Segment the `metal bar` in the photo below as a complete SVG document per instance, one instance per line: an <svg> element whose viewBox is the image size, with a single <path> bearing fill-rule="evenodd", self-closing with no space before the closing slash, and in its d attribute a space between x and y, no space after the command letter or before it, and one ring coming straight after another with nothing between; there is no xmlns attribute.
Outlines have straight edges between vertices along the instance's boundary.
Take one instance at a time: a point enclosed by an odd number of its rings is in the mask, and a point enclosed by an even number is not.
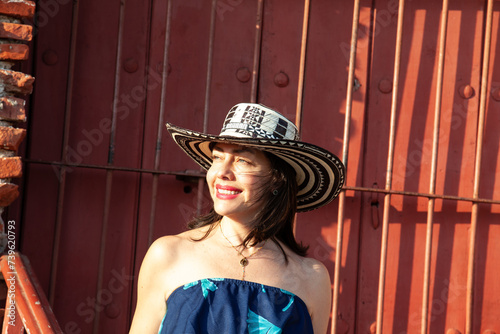
<svg viewBox="0 0 500 334"><path fill-rule="evenodd" d="M79 1L73 1L71 35L69 55L68 73L66 94L63 139L62 148L63 148L61 160L67 161L68 148L70 128L72 100L76 50L78 23ZM56 215L56 220L54 228L54 241L51 260L51 269L48 295L50 304L53 305L55 297L55 291L57 276L61 238L64 202L66 179L66 170L63 165L59 174L59 182Z"/></svg>
<svg viewBox="0 0 500 334"><path fill-rule="evenodd" d="M299 133L301 133L302 117L303 92L304 88L305 69L306 59L307 44L308 34L308 27L310 7L310 0L305 0L304 7L303 23L302 30L301 47L300 54L299 71L298 86L297 95L296 118L295 123L298 129Z"/></svg>
<svg viewBox="0 0 500 334"><path fill-rule="evenodd" d="M15 299L16 311L17 311L16 318L17 316L16 322L21 322L23 329L20 333L25 333L27 330L29 334L42 334L41 329L38 324L37 321L31 311L29 303L25 294L21 289L19 285L20 281L19 275L16 274L14 279L16 283Z"/></svg>
<svg viewBox="0 0 500 334"><path fill-rule="evenodd" d="M256 23L255 39L253 59L252 77L250 98L250 102L255 103L258 101L258 85L260 66L261 45L262 41L262 34L263 12L263 4L264 0L258 0L257 6Z"/></svg>
<svg viewBox="0 0 500 334"><path fill-rule="evenodd" d="M101 229L100 244L97 281L96 292L96 300L98 304L102 304L102 301L100 300L103 287L103 281L105 261L106 247L107 232L109 223L109 213L110 209L112 185L113 177L113 171L109 170L106 173L106 177L105 194L104 205L103 220ZM99 333L99 326L100 316L101 312L96 312L95 316L93 320L93 333Z"/></svg>
<svg viewBox="0 0 500 334"><path fill-rule="evenodd" d="M207 58L207 65L206 82L204 104L203 131L206 134L208 130L208 120L210 105L211 82L212 78L213 52L214 48L215 30L215 20L216 16L217 0L212 0L212 7L210 24L209 37L209 42Z"/></svg>
<svg viewBox="0 0 500 334"><path fill-rule="evenodd" d="M15 252L9 255L3 255L0 260L0 267L2 275L9 287L9 292L15 293L15 300L14 304L16 307L14 316L16 325L23 324L29 333L49 334L50 333L63 333L52 311L48 302L40 288L38 281L31 269L28 261L23 258L19 253ZM13 333L17 331L8 331L8 333ZM9 315L6 311L5 318ZM13 285L13 289L10 289L10 285ZM12 298L8 298L8 303L11 299Z"/></svg>
<svg viewBox="0 0 500 334"><path fill-rule="evenodd" d="M67 163L52 161L46 161L25 159L24 162L28 163L39 164L43 164L56 166L75 167L92 169L107 170L127 172L148 173L152 174L169 175L183 176L196 177L204 177L207 175L203 172L200 172L192 170L182 171L166 171L150 169L134 168L130 167L110 166L101 165L81 164Z"/></svg>
<svg viewBox="0 0 500 334"><path fill-rule="evenodd" d="M164 53L162 75L161 94L159 115L158 117L157 136L155 150L155 154L154 169L155 171L159 169L161 154L161 142L164 123L164 113L166 106L166 89L168 73L169 48L171 32L172 8L172 0L168 0L167 5L167 14L165 32ZM151 206L148 231L148 244L152 243L156 210L158 186L158 179L159 173L153 174L152 190Z"/></svg>
<svg viewBox="0 0 500 334"><path fill-rule="evenodd" d="M3 320L2 331L3 334L24 334L24 326L19 311L19 306L17 302L17 298L19 297L19 292L16 288L18 278L14 276L14 281L10 274L10 269L8 265L8 259L7 255L3 255L0 261L0 268L7 291L4 292L6 300L5 300ZM14 284L13 288L11 288L13 282Z"/></svg>
<svg viewBox="0 0 500 334"><path fill-rule="evenodd" d="M486 18L484 44L481 79L481 88L478 121L476 145L473 198L478 198L479 194L480 178L482 161L483 141L485 122L489 68L491 47L492 24L493 10L493 0L488 0ZM474 268L476 244L476 240L478 217L479 204L474 202L472 206L471 217L470 238L467 277L466 317L466 327L465 334L471 334L473 331L473 321L474 287Z"/></svg>
<svg viewBox="0 0 500 334"><path fill-rule="evenodd" d="M342 161L347 168L349 151L350 131L351 119L355 73L358 32L359 19L360 13L360 0L355 0L354 2L351 38L347 92L346 99L346 109L344 126L343 149ZM337 227L336 257L335 261L332 311L332 327L331 334L337 333L337 325L340 283L340 271L342 259L344 222L345 204L345 191L342 191L339 195Z"/></svg>
<svg viewBox="0 0 500 334"><path fill-rule="evenodd" d="M53 161L46 161L25 159L23 162L37 164L42 164L58 166L86 168L104 170L113 170L125 172L146 173L150 174L167 175L190 178L205 178L207 173L194 170L176 171L167 171L115 166L108 166L84 164L79 164L65 163ZM432 194L406 191L390 190L375 188L351 186L344 186L342 190L376 193L429 198L460 201L476 203L491 204L496 205L500 204L500 200L496 200L481 198L472 198L448 195Z"/></svg>
<svg viewBox="0 0 500 334"><path fill-rule="evenodd" d="M126 172L143 173L163 175L169 175L190 178L205 178L207 173L194 170L176 171L167 171L137 168L114 166L108 166L84 164L79 164L65 163L53 161L46 161L25 159L24 162L28 163L70 167L76 168L74 167L103 170L112 170ZM496 200L481 198L474 198L446 195L424 193L382 189L376 188L349 186L344 186L342 190L349 191L354 191L386 194L429 198L477 203L490 204L496 205L500 204L500 200Z"/></svg>
<svg viewBox="0 0 500 334"><path fill-rule="evenodd" d="M461 201L472 202L476 202L490 204L500 204L500 201L498 201L487 199L476 199L464 197L455 196L423 193L404 191L394 190L389 190L376 188L360 187L348 186L344 186L342 190L357 191L363 192L378 193L396 195L417 197L421 197L438 199L449 200Z"/></svg>
<svg viewBox="0 0 500 334"><path fill-rule="evenodd" d="M400 0L399 3L397 27L396 47L395 56L394 67L393 88L391 106L390 127L389 146L387 164L385 189L390 190L392 186L392 175L394 155L395 138L396 118L397 105L398 97L399 79L402 43L403 21L404 7L405 3L404 0ZM388 227L389 223L389 215L391 194L387 193L384 198L381 250L377 308L376 329L376 334L382 334L383 322L384 292L385 294L385 280L387 261Z"/></svg>
<svg viewBox="0 0 500 334"><path fill-rule="evenodd" d="M337 236L334 274L333 294L332 307L332 321L331 334L337 334L337 324L338 312L340 281L340 271L342 258L343 236L344 224L345 192L341 192L339 195L338 206Z"/></svg>
<svg viewBox="0 0 500 334"><path fill-rule="evenodd" d="M120 2L118 33L116 52L115 72L112 115L111 124L110 139L108 147L108 165L112 167L114 163L117 123L117 105L119 101L121 74L122 54L126 0ZM96 300L100 304L100 292L102 291L105 262L107 233L109 225L110 208L113 178L114 170L106 170L105 196L104 201L104 208L100 239L97 281L96 292ZM100 317L101 312L96 312L93 322L93 333L98 333Z"/></svg>
<svg viewBox="0 0 500 334"><path fill-rule="evenodd" d="M429 194L435 194L436 182L439 137L441 110L442 94L446 40L448 17L448 0L443 0L440 25L439 48L438 68L437 77L435 108L433 133L432 152L431 166L429 186ZM421 322L421 334L427 334L429 306L430 274L431 265L433 222L434 216L435 198L430 198L428 202L427 224L426 235L425 257L423 283L422 307Z"/></svg>
<svg viewBox="0 0 500 334"><path fill-rule="evenodd" d="M148 245L151 245L153 241L153 235L155 219L156 209L156 203L158 188L158 174L153 174L152 187L151 209L149 217L148 236Z"/></svg>
<svg viewBox="0 0 500 334"><path fill-rule="evenodd" d="M210 104L211 83L212 79L212 75L213 55L214 51L215 29L215 23L217 4L217 0L212 0L212 7L210 24L209 41L209 45L207 59L207 65L206 82L204 104L203 130L203 134L208 132L208 124ZM204 186L204 178L198 179L197 196L197 215L201 215L202 211L203 195L205 187ZM200 171L203 170L200 166Z"/></svg>
<svg viewBox="0 0 500 334"><path fill-rule="evenodd" d="M490 204L500 204L500 200L496 200L477 198L476 199L472 198L456 196L446 195L433 194L413 192L406 191L390 190L383 189L362 187L344 186L342 190L360 191L364 192L379 193L395 195L430 198L448 200L461 201L477 203Z"/></svg>

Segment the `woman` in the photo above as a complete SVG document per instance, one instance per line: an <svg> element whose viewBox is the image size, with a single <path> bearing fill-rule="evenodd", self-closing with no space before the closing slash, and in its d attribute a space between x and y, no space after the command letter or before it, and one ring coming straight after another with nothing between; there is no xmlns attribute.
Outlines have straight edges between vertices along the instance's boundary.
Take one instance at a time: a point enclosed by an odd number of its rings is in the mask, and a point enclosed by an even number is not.
<svg viewBox="0 0 500 334"><path fill-rule="evenodd" d="M187 154L208 171L206 180L214 205L209 213L192 221L188 231L175 236L166 236L154 241L146 255L139 273L137 306L131 329L131 333L321 333L326 333L331 307L331 284L327 269L317 260L305 257L307 248L295 240L293 233L294 216L297 211L308 211L327 204L337 196L343 185L344 168L339 159L324 149L299 141L297 129L290 121L277 112L262 105L241 103L229 110L219 137L195 132L167 124L167 128L176 142Z"/></svg>

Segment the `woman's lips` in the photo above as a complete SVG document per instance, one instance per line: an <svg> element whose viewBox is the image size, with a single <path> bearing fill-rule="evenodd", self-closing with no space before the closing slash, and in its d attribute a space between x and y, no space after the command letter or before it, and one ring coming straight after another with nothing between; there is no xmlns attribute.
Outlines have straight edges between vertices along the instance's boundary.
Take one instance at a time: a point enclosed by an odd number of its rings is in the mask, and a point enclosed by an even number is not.
<svg viewBox="0 0 500 334"><path fill-rule="evenodd" d="M237 197L242 191L238 189L233 187L220 185L216 185L216 194L217 198L224 199L231 199Z"/></svg>

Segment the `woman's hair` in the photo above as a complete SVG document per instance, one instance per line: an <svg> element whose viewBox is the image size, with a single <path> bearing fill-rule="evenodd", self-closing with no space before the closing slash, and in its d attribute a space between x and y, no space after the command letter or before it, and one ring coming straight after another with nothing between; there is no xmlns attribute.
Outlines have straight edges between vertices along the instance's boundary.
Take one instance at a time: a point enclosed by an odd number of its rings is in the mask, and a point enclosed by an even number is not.
<svg viewBox="0 0 500 334"><path fill-rule="evenodd" d="M264 151L271 164L270 180L265 182L260 197L256 202L264 203L262 210L259 211L254 220L253 228L242 243L245 246L253 246L263 241L271 239L281 250L288 264L288 259L284 250L278 241L282 242L294 252L301 256L306 256L308 247L297 242L293 233L293 227L297 204L297 189L296 174L292 167L284 161L274 155ZM196 217L188 223L188 228L193 229L209 225L210 227L204 236L195 241L200 241L206 238L210 234L222 217L212 208L207 214Z"/></svg>

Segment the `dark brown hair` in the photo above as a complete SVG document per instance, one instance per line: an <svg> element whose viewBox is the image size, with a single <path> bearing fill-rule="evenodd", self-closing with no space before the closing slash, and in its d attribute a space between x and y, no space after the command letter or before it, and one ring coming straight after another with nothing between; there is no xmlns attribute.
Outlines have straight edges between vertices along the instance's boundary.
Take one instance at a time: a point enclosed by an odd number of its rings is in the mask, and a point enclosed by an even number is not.
<svg viewBox="0 0 500 334"><path fill-rule="evenodd" d="M271 164L270 182L266 182L263 188L258 202L262 203L266 203L254 219L254 226L241 245L248 246L253 246L263 241L271 239L281 250L288 264L288 259L284 250L278 241L281 241L295 253L301 256L306 256L308 247L296 241L293 231L294 222L297 204L297 189L296 174L292 167L284 161L274 155L264 151ZM200 241L206 238L210 234L222 217L212 208L207 214L196 217L187 224L190 229L211 225L206 234L195 241Z"/></svg>

